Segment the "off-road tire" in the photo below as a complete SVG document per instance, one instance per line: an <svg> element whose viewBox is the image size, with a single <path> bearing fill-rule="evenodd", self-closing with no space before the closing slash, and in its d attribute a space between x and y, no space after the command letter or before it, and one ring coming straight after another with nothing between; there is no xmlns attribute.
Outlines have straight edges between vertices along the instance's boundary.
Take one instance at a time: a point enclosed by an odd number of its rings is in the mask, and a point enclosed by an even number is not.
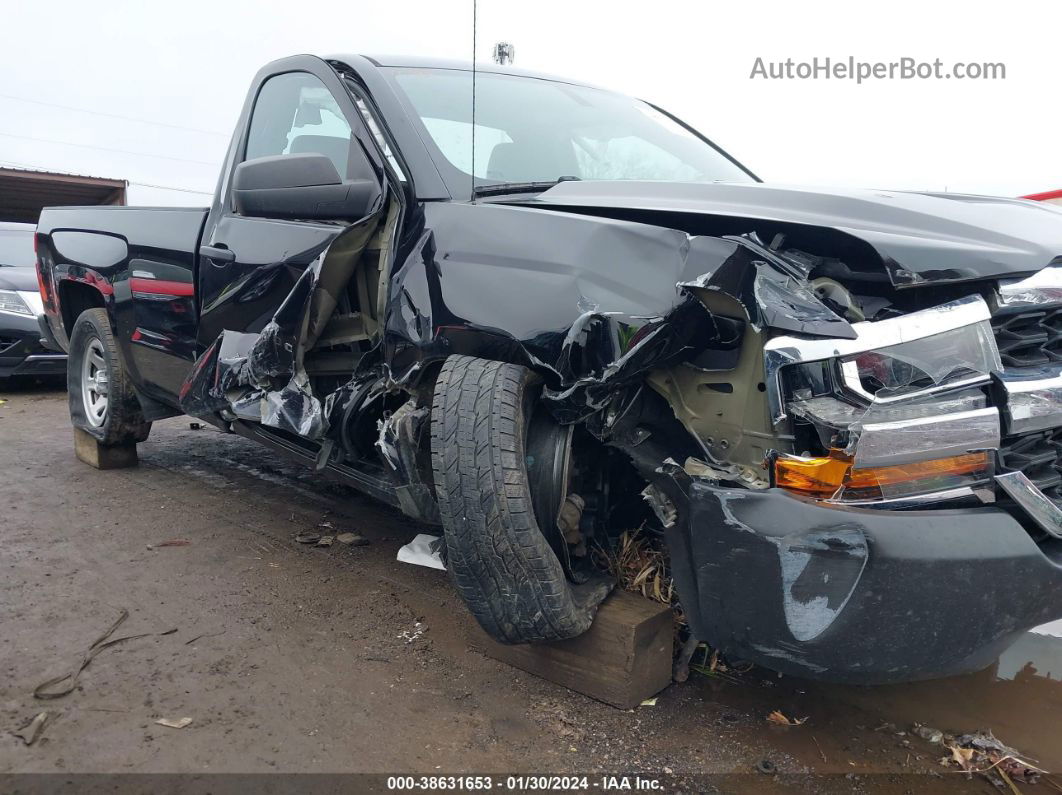
<svg viewBox="0 0 1062 795"><path fill-rule="evenodd" d="M151 426L144 418L113 334L106 310L102 308L91 308L84 311L76 320L71 331L68 355L67 382L71 421L74 426L94 437L102 446L113 446L141 442L147 439ZM87 418L83 401L82 365L89 346L94 339L101 341L108 372L109 388L106 414L101 425L93 425Z"/></svg>
<svg viewBox="0 0 1062 795"><path fill-rule="evenodd" d="M576 586L567 581L563 567L540 530L533 512L525 458L526 418L530 416L536 394L535 375L525 367L464 356L450 356L443 365L434 390L431 430L432 460L436 492L444 529L447 567L459 593L484 630L496 640L509 644L573 638L589 629L598 605L612 586L604 577Z"/></svg>

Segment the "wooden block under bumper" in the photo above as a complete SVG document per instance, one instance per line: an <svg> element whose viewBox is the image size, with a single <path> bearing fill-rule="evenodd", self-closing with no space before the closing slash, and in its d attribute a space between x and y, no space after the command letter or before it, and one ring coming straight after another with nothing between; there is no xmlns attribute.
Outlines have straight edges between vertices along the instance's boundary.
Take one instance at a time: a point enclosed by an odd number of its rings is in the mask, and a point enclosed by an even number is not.
<svg viewBox="0 0 1062 795"><path fill-rule="evenodd" d="M508 645L497 643L476 626L478 642L488 656L616 707L631 709L663 689L672 681L673 619L670 607L624 591L615 591L601 606L590 629L578 638L546 644Z"/></svg>
<svg viewBox="0 0 1062 795"><path fill-rule="evenodd" d="M108 446L101 445L93 436L78 428L74 428L74 443L75 453L78 459L87 464L101 470L133 467L138 465L138 456L135 444Z"/></svg>

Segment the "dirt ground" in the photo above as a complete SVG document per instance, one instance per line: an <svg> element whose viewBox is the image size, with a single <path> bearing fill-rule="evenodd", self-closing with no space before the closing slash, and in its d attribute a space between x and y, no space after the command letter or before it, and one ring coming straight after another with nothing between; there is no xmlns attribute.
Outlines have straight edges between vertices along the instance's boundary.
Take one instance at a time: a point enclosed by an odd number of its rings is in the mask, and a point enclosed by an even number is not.
<svg viewBox="0 0 1062 795"><path fill-rule="evenodd" d="M507 773L644 772L665 778L671 787L723 791L914 791L945 786L965 791L997 791L984 778L967 779L939 765L942 749L909 732L915 722L959 734L985 727L1050 770L1062 769L1062 637L1031 633L988 672L949 680L883 688L831 687L754 670L717 677L698 675L663 692L655 705L622 712L483 657L471 641L471 621L443 573L396 562L397 548L425 529L354 491L328 484L251 442L179 418L156 423L134 470L97 471L76 461L62 387L0 386L0 727L0 776L18 773ZM82 673L75 692L51 702L33 699L35 686L72 670L124 609L130 616L114 634L160 633L104 649ZM305 547L293 537L325 521L369 539L366 546ZM41 738L30 747L12 733L43 709L54 713ZM765 716L774 709L807 722L790 728L770 725ZM186 729L165 728L156 719L192 717ZM774 776L755 770L765 760L778 771Z"/></svg>

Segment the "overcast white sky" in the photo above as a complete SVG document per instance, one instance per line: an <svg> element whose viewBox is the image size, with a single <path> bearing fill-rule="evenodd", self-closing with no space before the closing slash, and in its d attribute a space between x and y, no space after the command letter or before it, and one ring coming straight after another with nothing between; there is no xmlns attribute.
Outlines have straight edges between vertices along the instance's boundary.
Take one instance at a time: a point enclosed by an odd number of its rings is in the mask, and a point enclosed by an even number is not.
<svg viewBox="0 0 1062 795"><path fill-rule="evenodd" d="M478 59L489 62L492 43L504 39L516 45L516 65L624 91L661 105L702 131L769 182L941 190L1013 195L1062 187L1062 2L1058 0L924 0L883 3L747 0L743 3L594 0L479 0ZM468 59L471 51L472 0L424 0L276 2L272 0L163 3L110 0L4 0L0 13L0 162L125 179L209 193L250 78L268 60L300 52L408 53ZM921 60L1004 62L1007 78L999 81L880 81L858 85L850 82L749 80L757 55L769 61L826 57L889 61L908 56ZM131 203L206 204L208 196L132 185ZM155 122L150 124L26 102L20 98Z"/></svg>

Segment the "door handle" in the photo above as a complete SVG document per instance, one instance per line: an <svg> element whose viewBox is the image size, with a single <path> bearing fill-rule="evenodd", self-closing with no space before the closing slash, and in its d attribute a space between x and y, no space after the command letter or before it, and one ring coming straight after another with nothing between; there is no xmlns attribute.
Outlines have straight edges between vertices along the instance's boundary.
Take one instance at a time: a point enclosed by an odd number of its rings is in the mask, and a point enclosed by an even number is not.
<svg viewBox="0 0 1062 795"><path fill-rule="evenodd" d="M222 243L215 246L204 245L199 248L199 255L210 260L216 265L222 265L234 262L236 258L235 253Z"/></svg>

